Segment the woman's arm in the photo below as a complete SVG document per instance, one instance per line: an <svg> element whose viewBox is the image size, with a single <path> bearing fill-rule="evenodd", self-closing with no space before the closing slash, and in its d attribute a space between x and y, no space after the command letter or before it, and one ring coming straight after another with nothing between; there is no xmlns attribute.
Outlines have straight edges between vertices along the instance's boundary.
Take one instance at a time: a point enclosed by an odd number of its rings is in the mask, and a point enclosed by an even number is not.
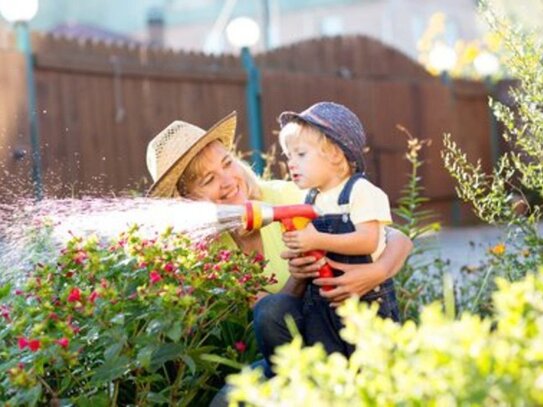
<svg viewBox="0 0 543 407"><path fill-rule="evenodd" d="M398 230L387 228L387 246L377 261L373 263L365 264L346 264L340 263L327 259L327 262L334 268L343 271L343 275L333 278L319 278L314 280L313 283L320 286L329 285L336 287L328 292L321 289L320 294L324 297L329 299L332 306L339 306L343 301L351 296L362 296L383 282L397 274L402 267L412 249L412 243L410 239ZM296 267L298 273L300 267ZM305 272L309 274L310 270Z"/></svg>

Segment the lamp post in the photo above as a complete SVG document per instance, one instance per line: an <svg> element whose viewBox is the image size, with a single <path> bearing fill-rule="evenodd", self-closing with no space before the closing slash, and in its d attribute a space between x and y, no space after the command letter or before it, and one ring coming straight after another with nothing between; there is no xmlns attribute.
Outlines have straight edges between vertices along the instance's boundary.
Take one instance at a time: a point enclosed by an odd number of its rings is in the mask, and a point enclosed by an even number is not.
<svg viewBox="0 0 543 407"><path fill-rule="evenodd" d="M440 73L443 84L448 85L450 84L450 76L449 72L455 65L457 60L457 56L455 51L453 48L442 43L437 43L431 50L428 57L429 59L429 65Z"/></svg>
<svg viewBox="0 0 543 407"><path fill-rule="evenodd" d="M477 72L482 78L489 96L492 97L494 90L494 84L491 77L498 72L500 67L498 58L493 54L483 50L475 59L473 63ZM492 164L496 165L500 153L497 121L491 108L490 104L488 109L490 129L490 143Z"/></svg>
<svg viewBox="0 0 543 407"><path fill-rule="evenodd" d="M0 13L6 20L14 25L16 32L18 49L23 53L25 60L25 69L27 89L28 109L31 147L32 155L32 176L35 198L40 201L43 197L43 192L40 149L36 90L34 74L34 62L32 52L31 38L28 23L36 14L38 10L38 0L0 0Z"/></svg>
<svg viewBox="0 0 543 407"><path fill-rule="evenodd" d="M263 144L261 102L261 96L260 73L258 68L255 64L251 54L249 48L258 42L260 35L260 30L257 23L253 20L247 17L239 17L232 20L228 25L226 29L226 34L229 41L234 47L241 49L241 60L247 74L246 97L247 111L250 140L250 145L252 152L252 160L254 164L255 170L258 174L262 174L264 166L262 156Z"/></svg>

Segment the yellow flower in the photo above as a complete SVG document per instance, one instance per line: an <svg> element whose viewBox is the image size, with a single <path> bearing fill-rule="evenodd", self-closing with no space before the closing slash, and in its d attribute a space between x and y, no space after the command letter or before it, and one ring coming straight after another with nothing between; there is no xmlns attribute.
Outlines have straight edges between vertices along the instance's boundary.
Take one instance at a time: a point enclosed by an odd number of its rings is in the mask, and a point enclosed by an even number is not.
<svg viewBox="0 0 543 407"><path fill-rule="evenodd" d="M505 246L503 243L500 243L490 248L490 253L495 254L493 255L499 256L503 255L505 252L506 247Z"/></svg>

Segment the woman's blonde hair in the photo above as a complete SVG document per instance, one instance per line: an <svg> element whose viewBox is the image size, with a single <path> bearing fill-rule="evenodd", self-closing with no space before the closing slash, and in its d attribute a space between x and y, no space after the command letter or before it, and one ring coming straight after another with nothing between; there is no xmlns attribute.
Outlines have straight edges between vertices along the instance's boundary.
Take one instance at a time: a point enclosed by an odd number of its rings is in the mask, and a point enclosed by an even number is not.
<svg viewBox="0 0 543 407"><path fill-rule="evenodd" d="M209 149L213 142L207 145L192 159L179 179L177 183L177 188L180 196L188 198L192 195L190 190L194 183L203 173L206 167L207 157L209 153ZM254 172L248 164L230 152L235 163L241 167L247 189L248 199L257 200L261 199L261 193L258 176Z"/></svg>
<svg viewBox="0 0 543 407"><path fill-rule="evenodd" d="M300 140L315 142L319 149L320 154L325 158L330 160L330 156L341 157L337 160L331 162L337 166L339 173L347 175L354 173L356 167L351 163L348 160L341 148L321 131L314 127L300 120L293 120L285 125L281 130L279 134L279 140L281 147L284 152L288 152L287 144L289 140L295 139Z"/></svg>

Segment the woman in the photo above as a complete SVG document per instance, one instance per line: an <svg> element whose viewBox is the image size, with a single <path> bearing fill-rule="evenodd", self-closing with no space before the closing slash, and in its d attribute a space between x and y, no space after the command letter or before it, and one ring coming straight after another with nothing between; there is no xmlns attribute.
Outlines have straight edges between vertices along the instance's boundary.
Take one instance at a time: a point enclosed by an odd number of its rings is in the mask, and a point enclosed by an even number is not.
<svg viewBox="0 0 543 407"><path fill-rule="evenodd" d="M147 153L147 166L154 182L147 194L152 197L185 197L190 199L210 201L219 204L242 204L248 200L260 200L274 205L299 203L303 201L303 193L292 183L284 181L267 181L258 179L252 170L232 155L231 151L236 127L236 113L232 112L207 131L185 122L175 121L160 133L149 143ZM277 283L269 287L259 296L254 315L257 340L262 351L266 356L273 352L271 345L288 341L288 332L284 328L283 317L299 305L299 298L304 292L308 279L316 277L320 264L310 257L298 257L297 253L287 251L282 241L280 225L276 222L249 234L239 231L221 234L221 243L228 247L237 248L246 253L259 252L269 261L264 272L276 275ZM362 296L398 272L411 250L411 241L397 230L389 229L387 235L387 247L376 263L361 265L349 265L332 262L332 266L345 272L342 276L326 279L315 279L315 284L336 286L333 290L321 293L330 300L332 306L336 306L351 295ZM266 374L270 374L269 368L265 366ZM280 294L268 297L269 293Z"/></svg>

